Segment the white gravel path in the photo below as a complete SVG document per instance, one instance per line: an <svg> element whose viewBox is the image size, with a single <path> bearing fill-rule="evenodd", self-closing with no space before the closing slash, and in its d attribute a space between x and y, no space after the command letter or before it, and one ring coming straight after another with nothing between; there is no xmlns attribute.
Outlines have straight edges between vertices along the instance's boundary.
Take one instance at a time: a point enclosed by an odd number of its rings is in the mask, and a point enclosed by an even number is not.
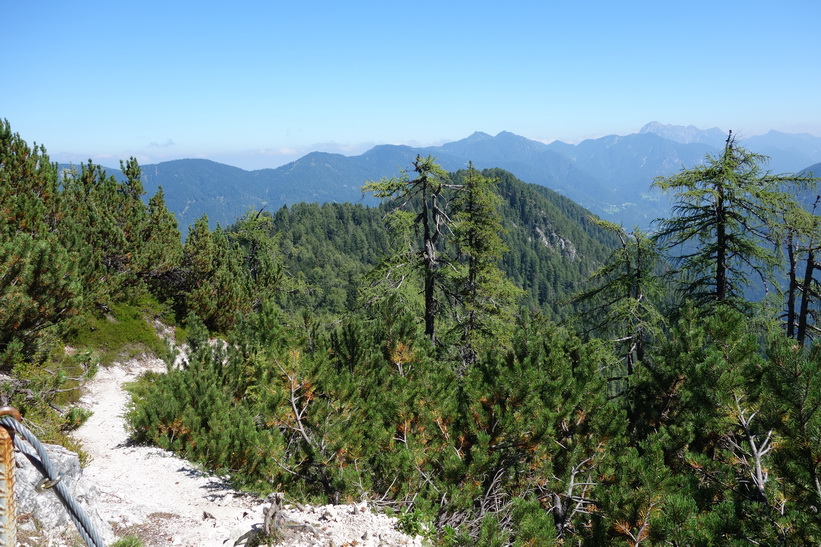
<svg viewBox="0 0 821 547"><path fill-rule="evenodd" d="M87 422L77 430L75 435L82 443L91 460L84 472L84 478L96 485L100 492L100 512L119 535L135 535L142 539L146 546L233 546L236 541L262 523L265 505L260 499L233 491L223 479L202 472L190 463L160 448L131 445L123 418L129 396L122 388L123 383L132 381L145 370L165 371L162 360L145 358L101 369L86 385L81 403L94 412ZM308 523L313 531L291 532L282 545L307 546L335 546L422 545L421 538L411 538L395 530L395 519L373 512L364 504L350 506L306 507L301 511L289 507L285 512L292 521Z"/></svg>

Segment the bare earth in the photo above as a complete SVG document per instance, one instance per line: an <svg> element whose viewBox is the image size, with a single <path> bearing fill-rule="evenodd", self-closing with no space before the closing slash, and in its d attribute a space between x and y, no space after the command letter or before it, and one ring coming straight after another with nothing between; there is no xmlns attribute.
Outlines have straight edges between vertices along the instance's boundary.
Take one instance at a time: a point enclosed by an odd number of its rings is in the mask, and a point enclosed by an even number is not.
<svg viewBox="0 0 821 547"><path fill-rule="evenodd" d="M83 444L91 460L84 472L84 478L96 485L100 492L100 512L119 535L134 535L142 539L146 546L229 546L245 544L248 533L261 525L266 504L261 499L233 491L225 480L202 472L190 463L162 449L130 444L123 417L130 396L121 388L145 370L165 371L165 364L159 359L144 358L100 370L94 379L87 384L81 402L94 413L75 435ZM333 546L422 545L420 537L412 538L395 530L395 519L372 512L365 503L357 505L292 508L286 505L288 519L307 526L296 525L289 529L283 545L306 546Z"/></svg>

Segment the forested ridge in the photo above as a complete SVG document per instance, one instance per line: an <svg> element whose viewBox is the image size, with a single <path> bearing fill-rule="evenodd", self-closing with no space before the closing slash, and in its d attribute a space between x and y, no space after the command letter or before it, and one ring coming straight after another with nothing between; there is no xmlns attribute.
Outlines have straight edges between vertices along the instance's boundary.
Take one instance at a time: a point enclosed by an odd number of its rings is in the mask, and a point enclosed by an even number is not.
<svg viewBox="0 0 821 547"><path fill-rule="evenodd" d="M521 305L556 318L567 318L572 310L569 297L580 288L580 282L602 264L617 241L613 235L590 219L590 213L568 199L544 187L523 183L503 170L484 170L483 175L498 179L497 191L500 197L501 236L508 250L501 256L500 267L508 279L526 292ZM270 232L277 239L284 267L290 275L301 282L305 290L291 298L291 305L338 314L357 308L361 278L377 264L390 249L390 236L385 227L384 218L389 209L387 205L375 208L349 203L331 204L301 203L282 208L270 215Z"/></svg>
<svg viewBox="0 0 821 547"><path fill-rule="evenodd" d="M722 152L655 184L676 206L650 233L593 219L583 209L545 189L527 185L501 170L444 172L432 157L418 156L409 170L379 181L361 181L383 206L300 204L274 211L250 211L236 224L211 230L204 216L191 226L183 242L161 189L145 201L137 161L125 162L121 183L90 163L74 173L61 173L40 146L30 146L4 122L0 127L0 367L3 402L15 405L50 438L70 443L65 434L83 416L72 408L71 389L114 351L164 351L149 323L155 318L175 326L191 349L183 365L137 383L129 419L136 439L180 452L255 492L284 491L291 500L362 500L399 513L405 530L425 534L437 545L667 544L818 544L821 540L821 356L814 345L818 304L818 223L813 204L798 204L793 195L811 195L815 182L809 175L770 174L764 157L737 145L731 134ZM767 287L766 297L751 302L752 287Z"/></svg>

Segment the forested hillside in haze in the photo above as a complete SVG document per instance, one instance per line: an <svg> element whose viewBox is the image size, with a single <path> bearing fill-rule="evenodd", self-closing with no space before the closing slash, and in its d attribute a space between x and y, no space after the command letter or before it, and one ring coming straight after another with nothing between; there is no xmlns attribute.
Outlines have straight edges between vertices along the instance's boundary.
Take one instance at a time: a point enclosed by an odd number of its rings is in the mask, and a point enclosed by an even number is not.
<svg viewBox="0 0 821 547"><path fill-rule="evenodd" d="M63 176L41 147L31 147L4 122L0 127L0 367L3 402L15 405L51 439L70 443L70 428L82 417L72 410L71 387L123 352L165 352L151 325L156 320L173 326L190 347L186 362L138 381L128 418L136 441L157 444L230 477L237 486L259 493L283 491L290 500L364 501L397 514L405 530L426 535L434 545L709 545L714 544L817 545L821 540L821 353L817 348L819 222L812 204L799 204L793 196L812 194L816 180L806 175L772 175L763 168L765 158L727 138L721 151L654 184L676 207L649 232L601 221L569 200L496 169L445 171L432 156L417 155L405 171L361 184L382 206L296 204L273 211L253 209L232 225L212 229L204 215L192 224L183 240L161 190L145 197L137 160L124 163L119 181L90 164ZM749 286L766 283L770 290L762 300L751 301Z"/></svg>

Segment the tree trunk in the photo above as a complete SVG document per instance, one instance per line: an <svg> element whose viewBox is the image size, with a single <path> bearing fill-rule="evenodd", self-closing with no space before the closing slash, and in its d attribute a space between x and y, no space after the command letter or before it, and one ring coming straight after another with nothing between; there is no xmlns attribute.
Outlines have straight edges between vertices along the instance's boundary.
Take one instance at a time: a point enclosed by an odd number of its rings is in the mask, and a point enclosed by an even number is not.
<svg viewBox="0 0 821 547"><path fill-rule="evenodd" d="M726 222L723 196L719 196L716 208L716 253L716 284L715 293L717 302L723 302L727 297L727 288L726 253L727 249Z"/></svg>
<svg viewBox="0 0 821 547"><path fill-rule="evenodd" d="M435 276L436 256L434 236L430 227L428 194L427 181L422 181L422 205L421 218L423 226L423 254L422 258L424 271L424 298L425 308L424 312L425 330L425 335L435 342L435 317L436 311L435 288Z"/></svg>
<svg viewBox="0 0 821 547"><path fill-rule="evenodd" d="M809 305L813 295L812 290L813 275L815 267L814 254L814 249L810 248L808 250L806 266L804 277L803 286L800 309L798 317L798 328L796 338L799 344L803 346L806 338L807 327L809 311Z"/></svg>
<svg viewBox="0 0 821 547"><path fill-rule="evenodd" d="M797 267L795 255L795 249L794 234L790 232L787 243L788 263L788 272L789 282L787 294L786 331L787 336L791 338L795 336L796 321L795 300L798 291L797 274Z"/></svg>

